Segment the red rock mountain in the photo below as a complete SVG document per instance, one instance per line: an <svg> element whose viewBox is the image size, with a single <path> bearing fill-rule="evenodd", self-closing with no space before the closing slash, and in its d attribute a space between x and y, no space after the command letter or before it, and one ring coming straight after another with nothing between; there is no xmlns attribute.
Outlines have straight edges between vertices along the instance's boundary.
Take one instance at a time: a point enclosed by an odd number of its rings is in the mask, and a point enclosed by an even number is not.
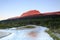
<svg viewBox="0 0 60 40"><path fill-rule="evenodd" d="M15 17L11 18L8 19L13 19L18 18L30 16L41 16L52 15L60 15L60 11L54 12L49 12L41 13L37 10L32 10L28 11L24 13L20 16Z"/></svg>
<svg viewBox="0 0 60 40"><path fill-rule="evenodd" d="M60 11L55 12L51 12L41 13L37 10L32 10L28 11L22 14L21 17L31 16L36 15L46 16L47 15L60 15Z"/></svg>
<svg viewBox="0 0 60 40"><path fill-rule="evenodd" d="M30 16L40 14L40 12L36 10L32 10L28 11L22 14L21 17Z"/></svg>

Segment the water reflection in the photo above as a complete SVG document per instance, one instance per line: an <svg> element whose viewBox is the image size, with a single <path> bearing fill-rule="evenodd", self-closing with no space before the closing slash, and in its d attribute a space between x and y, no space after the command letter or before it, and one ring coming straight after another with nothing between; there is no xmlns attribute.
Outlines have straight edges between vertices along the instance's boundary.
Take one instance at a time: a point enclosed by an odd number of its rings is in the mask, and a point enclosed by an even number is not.
<svg viewBox="0 0 60 40"><path fill-rule="evenodd" d="M4 39L0 39L1 40L8 40L9 37L9 40L54 40L48 35L50 34L48 34L44 31L48 29L48 28L40 26L36 26L36 28L29 29L25 29L27 28L21 30L20 28L20 30L14 29L10 29L2 30L0 31L10 32L14 34L12 35L11 36Z"/></svg>

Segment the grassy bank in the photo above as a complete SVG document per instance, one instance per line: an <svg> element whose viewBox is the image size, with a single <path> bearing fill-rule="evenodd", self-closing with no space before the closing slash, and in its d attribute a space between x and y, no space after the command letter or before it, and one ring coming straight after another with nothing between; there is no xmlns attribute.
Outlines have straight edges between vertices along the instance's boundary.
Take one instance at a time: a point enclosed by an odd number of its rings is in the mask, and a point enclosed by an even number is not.
<svg viewBox="0 0 60 40"><path fill-rule="evenodd" d="M52 31L48 30L49 31L45 31L55 40L60 40L60 38L57 37Z"/></svg>
<svg viewBox="0 0 60 40"><path fill-rule="evenodd" d="M59 33L60 35L60 28L56 29L51 29L52 32Z"/></svg>

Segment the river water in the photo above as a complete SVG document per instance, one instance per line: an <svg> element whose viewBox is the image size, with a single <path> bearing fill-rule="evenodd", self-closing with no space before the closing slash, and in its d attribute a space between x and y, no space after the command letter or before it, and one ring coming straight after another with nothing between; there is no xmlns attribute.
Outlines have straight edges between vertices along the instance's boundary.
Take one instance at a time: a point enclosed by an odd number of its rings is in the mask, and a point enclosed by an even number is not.
<svg viewBox="0 0 60 40"><path fill-rule="evenodd" d="M1 31L5 32L9 32L12 33L12 34L5 37L2 37L0 40L53 40L52 36L51 38L50 35L46 32L44 31L49 29L48 28L40 26L36 26L36 28L28 29L14 30L16 29L12 30L14 29L8 29L0 30ZM38 33L36 34L37 36L36 37L32 37L28 35L31 31L32 33L32 31Z"/></svg>

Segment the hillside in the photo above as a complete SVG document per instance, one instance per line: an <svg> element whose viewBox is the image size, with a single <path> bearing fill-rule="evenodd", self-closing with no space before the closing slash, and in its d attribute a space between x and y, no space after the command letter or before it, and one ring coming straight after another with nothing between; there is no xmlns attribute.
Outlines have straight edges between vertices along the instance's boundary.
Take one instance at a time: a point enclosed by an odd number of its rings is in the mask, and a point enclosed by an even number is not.
<svg viewBox="0 0 60 40"><path fill-rule="evenodd" d="M59 29L60 27L60 12L50 12L43 14L38 11L37 12L38 13L34 14L35 12L33 12L32 15L28 15L31 14L31 12L29 10L28 13L23 14L22 15L22 16L14 18L10 19L12 18L6 20L0 21L0 28L5 28L18 27L26 25L30 25L31 24L36 25L45 26L51 29ZM24 14L28 14L26 15Z"/></svg>

